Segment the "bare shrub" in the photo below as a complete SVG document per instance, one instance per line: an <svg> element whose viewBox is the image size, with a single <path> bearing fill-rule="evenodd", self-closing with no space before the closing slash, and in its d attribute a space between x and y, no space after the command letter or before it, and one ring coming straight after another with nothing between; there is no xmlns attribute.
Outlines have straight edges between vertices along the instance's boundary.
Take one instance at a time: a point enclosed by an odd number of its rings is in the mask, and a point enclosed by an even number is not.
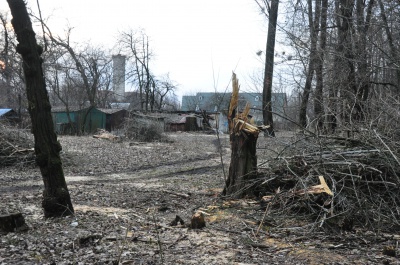
<svg viewBox="0 0 400 265"><path fill-rule="evenodd" d="M146 118L145 116L141 116L135 115L126 120L124 126L125 136L126 138L144 142L165 141L166 137L164 134L164 127L163 122L157 119Z"/></svg>

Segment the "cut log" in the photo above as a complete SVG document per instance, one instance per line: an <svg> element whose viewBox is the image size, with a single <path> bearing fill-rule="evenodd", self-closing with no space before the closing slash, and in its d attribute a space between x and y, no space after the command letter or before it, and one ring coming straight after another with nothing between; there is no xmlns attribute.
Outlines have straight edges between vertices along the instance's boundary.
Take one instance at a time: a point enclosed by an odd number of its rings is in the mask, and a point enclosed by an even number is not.
<svg viewBox="0 0 400 265"><path fill-rule="evenodd" d="M194 229L200 229L205 227L206 226L205 223L204 214L200 212L197 212L192 216L191 221L191 228Z"/></svg>
<svg viewBox="0 0 400 265"><path fill-rule="evenodd" d="M99 130L98 134L93 135L93 138L102 139L106 139L111 141L115 141L119 139L119 137L108 132L104 130Z"/></svg>
<svg viewBox="0 0 400 265"><path fill-rule="evenodd" d="M29 229L25 222L24 218L21 213L11 213L13 214L1 215L0 218L0 230L4 232L16 232L25 231Z"/></svg>
<svg viewBox="0 0 400 265"><path fill-rule="evenodd" d="M188 199L188 197L189 199L191 195L190 194L178 193L172 191L162 190L163 192L171 194L177 196Z"/></svg>

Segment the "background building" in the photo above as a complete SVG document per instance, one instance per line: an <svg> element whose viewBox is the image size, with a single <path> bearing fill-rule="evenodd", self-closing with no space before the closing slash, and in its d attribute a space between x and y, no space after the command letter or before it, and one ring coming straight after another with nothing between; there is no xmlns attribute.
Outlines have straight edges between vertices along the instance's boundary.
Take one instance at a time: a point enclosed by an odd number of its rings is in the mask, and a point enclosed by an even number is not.
<svg viewBox="0 0 400 265"><path fill-rule="evenodd" d="M220 112L226 114L228 110L231 96L231 93L200 92L192 96L182 96L182 104L181 111L193 111ZM249 93L239 93L239 109L243 109L248 101L251 107L251 114L254 118L255 122L258 124L263 124L262 107L262 93ZM287 105L286 93L272 93L272 111L280 115L274 114L274 122L280 122L283 120L281 116L285 116L285 112Z"/></svg>
<svg viewBox="0 0 400 265"><path fill-rule="evenodd" d="M113 64L113 87L114 97L117 102L124 102L125 98L125 65L126 57L120 54L116 55L112 55Z"/></svg>

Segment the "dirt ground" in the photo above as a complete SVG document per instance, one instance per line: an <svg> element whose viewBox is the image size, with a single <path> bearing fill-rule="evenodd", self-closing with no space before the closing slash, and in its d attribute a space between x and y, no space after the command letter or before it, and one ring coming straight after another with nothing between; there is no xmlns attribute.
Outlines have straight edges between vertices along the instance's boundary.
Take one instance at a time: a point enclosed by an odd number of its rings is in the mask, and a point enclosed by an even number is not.
<svg viewBox="0 0 400 265"><path fill-rule="evenodd" d="M0 234L0 264L127 264L400 264L399 259L385 254L384 249L392 247L398 252L400 235L357 230L350 232L329 233L296 219L280 216L264 216L265 208L253 199L238 200L222 199L218 196L224 186L224 171L227 175L230 159L229 139L227 135L221 135L221 157L217 137L213 135L194 133L176 133L168 135L169 142L144 143L127 140L116 142L88 137L59 136L63 149L62 154L65 174L75 210L75 217L44 219L40 208L43 185L38 168L22 165L0 169L0 214L22 212L29 227L27 232ZM275 139L260 137L258 144L258 159L260 163L277 150L288 143L290 135L278 132ZM190 217L197 211L202 211L206 220L206 227L202 229L189 229ZM179 217L186 223L172 226L171 221Z"/></svg>

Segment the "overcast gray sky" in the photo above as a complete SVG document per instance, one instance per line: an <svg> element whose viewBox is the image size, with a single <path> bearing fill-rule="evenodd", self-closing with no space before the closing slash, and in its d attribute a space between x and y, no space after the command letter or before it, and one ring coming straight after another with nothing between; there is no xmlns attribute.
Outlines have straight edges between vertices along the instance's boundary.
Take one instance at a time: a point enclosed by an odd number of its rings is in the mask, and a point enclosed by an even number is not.
<svg viewBox="0 0 400 265"><path fill-rule="evenodd" d="M233 70L235 70L242 84L242 89L246 89L245 79L254 71L263 66L255 52L265 49L267 31L264 19L258 12L257 6L253 0L118 0L110 1L88 0L39 0L43 18L49 18L48 24L52 31L63 35L63 30L69 26L73 27L72 38L74 42L89 41L95 45L103 45L111 48L115 43L119 31L141 28L145 30L150 39L150 45L155 55L153 63L153 70L156 75L170 73L170 78L180 85L177 95L191 94L202 91L207 92L214 91L215 85L218 91L223 91L228 84ZM37 11L36 0L26 0L33 11ZM9 6L4 6L1 10L7 10Z"/></svg>

